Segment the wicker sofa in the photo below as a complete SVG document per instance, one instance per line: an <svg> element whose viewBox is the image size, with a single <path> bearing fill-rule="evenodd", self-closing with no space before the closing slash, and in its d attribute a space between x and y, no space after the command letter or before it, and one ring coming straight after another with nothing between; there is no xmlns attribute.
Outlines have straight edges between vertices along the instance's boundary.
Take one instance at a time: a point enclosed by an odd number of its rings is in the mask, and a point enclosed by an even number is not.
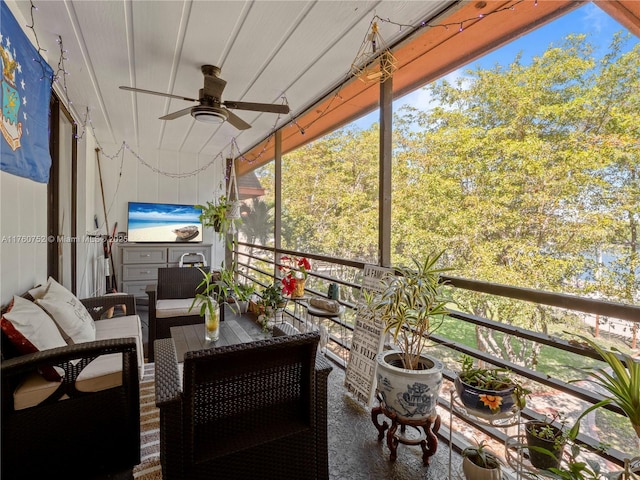
<svg viewBox="0 0 640 480"><path fill-rule="evenodd" d="M3 330L2 339L1 384L2 417L1 422L2 478L13 479L52 478L79 479L108 478L132 478L132 468L140 462L140 435L139 380L142 364L142 336L134 298L127 295L113 295L80 300L95 322L96 340L43 350L33 353L20 355ZM53 382L42 377L43 368L53 368L62 373L61 381ZM121 305L128 315L104 318L110 309Z"/></svg>
<svg viewBox="0 0 640 480"><path fill-rule="evenodd" d="M163 480L232 479L260 478L265 479L328 479L327 410L327 379L332 368L322 356L316 355L319 336L318 332L290 335L283 331L281 336L259 341L186 353L183 364L178 364L173 339L156 340L156 404L160 410L160 455Z"/></svg>

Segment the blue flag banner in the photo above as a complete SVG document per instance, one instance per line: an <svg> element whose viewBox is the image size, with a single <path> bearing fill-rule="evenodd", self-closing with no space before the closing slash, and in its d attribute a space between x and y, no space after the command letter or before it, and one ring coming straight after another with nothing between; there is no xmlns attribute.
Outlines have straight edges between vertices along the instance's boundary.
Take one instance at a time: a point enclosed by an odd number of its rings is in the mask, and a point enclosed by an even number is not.
<svg viewBox="0 0 640 480"><path fill-rule="evenodd" d="M0 170L43 183L48 183L51 164L49 148L49 105L53 71L29 40L4 1L2 1L0 23L0 52L2 64L0 131L2 135L0 142Z"/></svg>

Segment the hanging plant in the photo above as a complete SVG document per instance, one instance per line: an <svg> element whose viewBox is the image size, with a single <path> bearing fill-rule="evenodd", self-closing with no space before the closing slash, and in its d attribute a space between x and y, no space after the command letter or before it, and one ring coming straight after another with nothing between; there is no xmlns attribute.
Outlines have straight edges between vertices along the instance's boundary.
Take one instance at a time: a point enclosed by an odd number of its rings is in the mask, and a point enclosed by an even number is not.
<svg viewBox="0 0 640 480"><path fill-rule="evenodd" d="M228 217L227 213L231 206L232 202L229 202L226 195L221 195L213 201L208 201L203 205L195 205L195 207L203 210L199 217L204 227L209 227L214 229L221 237L224 236L229 229L233 220Z"/></svg>

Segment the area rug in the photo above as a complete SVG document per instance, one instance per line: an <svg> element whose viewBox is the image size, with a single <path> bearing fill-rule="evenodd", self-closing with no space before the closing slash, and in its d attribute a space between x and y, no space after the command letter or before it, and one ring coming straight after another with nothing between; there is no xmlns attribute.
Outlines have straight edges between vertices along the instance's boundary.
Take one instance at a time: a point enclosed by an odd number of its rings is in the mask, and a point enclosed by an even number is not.
<svg viewBox="0 0 640 480"><path fill-rule="evenodd" d="M162 476L160 463L159 418L159 409L155 407L154 364L145 364L144 376L140 384L141 449L141 463L134 468L134 478L142 480L161 480Z"/></svg>

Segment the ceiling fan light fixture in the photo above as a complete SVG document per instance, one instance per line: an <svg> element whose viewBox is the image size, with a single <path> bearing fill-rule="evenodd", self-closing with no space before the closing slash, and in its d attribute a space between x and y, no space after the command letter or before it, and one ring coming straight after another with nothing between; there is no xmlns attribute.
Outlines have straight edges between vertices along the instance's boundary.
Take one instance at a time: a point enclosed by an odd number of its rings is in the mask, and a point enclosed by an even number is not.
<svg viewBox="0 0 640 480"><path fill-rule="evenodd" d="M197 106L192 108L191 115L197 120L205 123L214 124L219 124L223 123L227 120L228 116L227 111L213 107L203 106Z"/></svg>

